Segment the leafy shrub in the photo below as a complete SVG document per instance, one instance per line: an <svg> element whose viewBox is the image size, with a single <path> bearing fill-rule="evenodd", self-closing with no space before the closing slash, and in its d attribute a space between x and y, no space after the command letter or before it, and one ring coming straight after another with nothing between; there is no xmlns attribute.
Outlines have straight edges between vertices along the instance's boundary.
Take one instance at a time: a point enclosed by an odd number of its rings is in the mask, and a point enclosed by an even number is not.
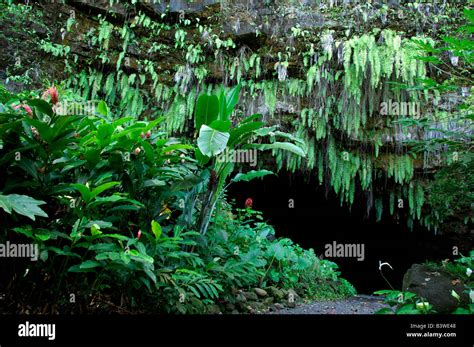
<svg viewBox="0 0 474 347"><path fill-rule="evenodd" d="M392 307L390 308L384 308L377 311L376 314L425 314L432 313L432 306L426 301L419 297L415 294L410 292L405 292L394 290L380 290L382 291L377 291L373 294L380 295L385 295L384 301Z"/></svg>
<svg viewBox="0 0 474 347"><path fill-rule="evenodd" d="M315 254L313 249L305 250L286 238L275 238L275 232L273 228L262 220L261 213L250 208L242 209L237 209L237 215L232 214L232 206L223 202L219 209L220 213L216 217L216 223L209 231L210 237L205 249L218 256L214 261L219 264L214 267L213 271L219 271L224 277L226 286L245 287L257 286L261 287L274 286L290 289L294 289L302 295L310 297L324 299L355 295L355 290L345 279L340 279L336 264L330 261L319 259Z"/></svg>

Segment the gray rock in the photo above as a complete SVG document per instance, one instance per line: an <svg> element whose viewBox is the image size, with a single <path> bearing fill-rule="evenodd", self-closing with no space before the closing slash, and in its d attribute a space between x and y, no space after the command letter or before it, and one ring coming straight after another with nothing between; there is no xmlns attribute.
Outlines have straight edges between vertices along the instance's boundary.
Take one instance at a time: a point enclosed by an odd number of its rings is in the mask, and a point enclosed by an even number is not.
<svg viewBox="0 0 474 347"><path fill-rule="evenodd" d="M247 299L243 293L238 293L236 296L236 301L239 303L244 303L248 300Z"/></svg>
<svg viewBox="0 0 474 347"><path fill-rule="evenodd" d="M258 299L258 297L256 293L254 292L244 292L243 294L245 297L247 301L257 301Z"/></svg>
<svg viewBox="0 0 474 347"><path fill-rule="evenodd" d="M268 294L264 289L258 288L254 288L254 292L260 297L264 297L268 296Z"/></svg>
<svg viewBox="0 0 474 347"><path fill-rule="evenodd" d="M248 306L250 307L250 311L261 311L265 309L266 307L266 305L264 303L256 301L250 301L252 302L248 302Z"/></svg>
<svg viewBox="0 0 474 347"><path fill-rule="evenodd" d="M437 312L442 313L452 312L458 305L458 301L451 294L453 289L461 298L461 302L468 303L469 298L468 298L466 293L463 292L465 289L462 283L460 283L453 277L445 271L431 271L426 265L414 264L404 275L402 287L403 291L408 291L414 293L423 298L430 303Z"/></svg>
<svg viewBox="0 0 474 347"><path fill-rule="evenodd" d="M287 297L290 301L290 298L293 298L295 301L300 299L300 297L296 291L292 289L289 289L288 292Z"/></svg>
<svg viewBox="0 0 474 347"><path fill-rule="evenodd" d="M279 303L275 303L272 307L273 307L277 310L285 309L284 308L284 306L283 305Z"/></svg>
<svg viewBox="0 0 474 347"><path fill-rule="evenodd" d="M160 14L166 12L168 5L170 13L178 13L182 11L187 14L191 13L195 14L203 11L207 7L213 5L220 4L220 0L194 0L192 3L187 0L166 0L159 2L154 2L152 5L155 12Z"/></svg>
<svg viewBox="0 0 474 347"><path fill-rule="evenodd" d="M284 299L285 298L285 294L283 290L277 288L272 286L273 287L267 287L266 290L270 296L274 297L276 301L280 301Z"/></svg>
<svg viewBox="0 0 474 347"><path fill-rule="evenodd" d="M273 303L274 299L273 297L267 297L263 299L263 302L267 305L269 305Z"/></svg>

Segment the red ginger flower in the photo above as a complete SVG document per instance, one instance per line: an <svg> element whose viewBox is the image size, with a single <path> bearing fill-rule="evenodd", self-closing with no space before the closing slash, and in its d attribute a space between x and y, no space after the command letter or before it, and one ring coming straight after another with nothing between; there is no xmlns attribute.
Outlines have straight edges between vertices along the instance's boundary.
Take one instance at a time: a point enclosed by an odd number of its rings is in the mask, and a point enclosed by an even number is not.
<svg viewBox="0 0 474 347"><path fill-rule="evenodd" d="M254 201L250 198L247 198L245 202L245 208L252 208L253 202Z"/></svg>
<svg viewBox="0 0 474 347"><path fill-rule="evenodd" d="M22 105L22 106L25 111L27 112L30 117L34 116L33 115L32 109L31 109L29 105L25 104Z"/></svg>
<svg viewBox="0 0 474 347"><path fill-rule="evenodd" d="M18 108L23 108L28 114L30 117L31 119L33 115L32 109L26 104L19 104L21 105L17 105L13 107L16 110L20 109Z"/></svg>
<svg viewBox="0 0 474 347"><path fill-rule="evenodd" d="M49 88L43 93L43 99L47 98L48 94L49 94L51 102L54 105L58 103L59 101L58 91L57 91L56 87L53 86Z"/></svg>
<svg viewBox="0 0 474 347"><path fill-rule="evenodd" d="M142 233L141 230L138 230L137 238L140 239Z"/></svg>

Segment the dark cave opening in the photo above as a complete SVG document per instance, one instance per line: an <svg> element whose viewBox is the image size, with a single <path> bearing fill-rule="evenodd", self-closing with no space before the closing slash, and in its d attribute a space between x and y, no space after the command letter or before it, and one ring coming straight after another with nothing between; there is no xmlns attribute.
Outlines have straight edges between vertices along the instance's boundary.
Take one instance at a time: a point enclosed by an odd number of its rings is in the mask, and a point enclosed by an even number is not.
<svg viewBox="0 0 474 347"><path fill-rule="evenodd" d="M337 263L343 276L354 285L359 293L370 294L377 290L391 288L379 273L379 261L389 263L393 268L384 267L383 274L395 289L401 289L404 274L412 264L424 262L428 260L437 261L453 257L453 246L457 246L456 241L451 237L440 235L421 227L408 228L405 220L397 220L384 212L382 220L376 223L375 216L365 217L366 202L362 196L357 196L351 209L346 205L341 206L339 198L331 191L326 198L325 186L320 186L315 178L309 178L300 174L291 174L282 171L278 176L267 176L261 180L238 183L231 186L228 192L229 197L235 200L238 207L243 207L245 200L249 197L253 199L253 208L263 212L264 217L275 229L276 237L287 237L304 248L313 248L316 254ZM324 256L326 244L333 244L334 240L338 244L364 244L364 261L359 261L354 257L337 257L329 258ZM293 209L290 206L290 198L294 203Z"/></svg>

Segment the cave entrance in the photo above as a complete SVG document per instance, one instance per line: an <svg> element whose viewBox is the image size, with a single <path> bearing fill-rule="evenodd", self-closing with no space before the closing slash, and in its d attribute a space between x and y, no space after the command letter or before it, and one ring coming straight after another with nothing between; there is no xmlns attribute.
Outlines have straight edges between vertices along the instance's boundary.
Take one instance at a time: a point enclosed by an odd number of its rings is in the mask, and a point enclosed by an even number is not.
<svg viewBox="0 0 474 347"><path fill-rule="evenodd" d="M383 215L382 221L376 222L374 216L365 218L366 200L361 196L356 196L351 210L346 205L340 206L339 197L332 192L326 197L324 186L320 186L315 178L309 178L301 174L292 174L282 171L276 176L267 176L260 180L238 183L231 186L228 193L229 197L235 200L238 207L243 207L246 199L252 197L254 209L262 211L265 219L275 228L276 236L289 238L304 248L313 248L317 255L333 261L338 264L343 277L350 281L360 294L372 294L375 290L390 289L389 286L381 276L379 270L379 261L388 262L393 268L384 267L384 275L396 289L401 289L403 276L407 269L414 263L419 263L429 260L438 261L452 257L453 241L443 236L437 236L432 232L420 227L410 230L404 220L397 221L392 217ZM335 243L340 244L364 244L364 261L358 261L356 257L325 257L325 245ZM294 200L294 207L290 208L290 199Z"/></svg>

